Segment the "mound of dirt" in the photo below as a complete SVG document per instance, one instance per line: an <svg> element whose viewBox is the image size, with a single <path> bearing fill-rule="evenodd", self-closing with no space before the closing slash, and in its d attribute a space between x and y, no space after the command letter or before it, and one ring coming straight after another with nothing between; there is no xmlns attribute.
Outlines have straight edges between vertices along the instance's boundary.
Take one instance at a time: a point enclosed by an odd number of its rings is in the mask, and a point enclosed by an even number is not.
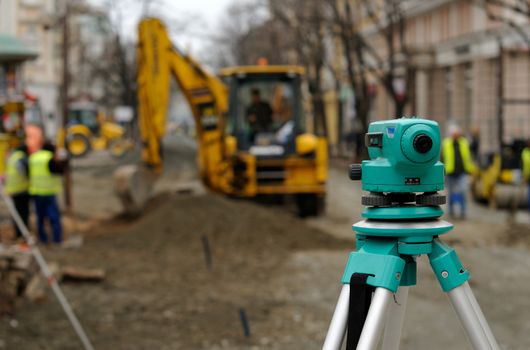
<svg viewBox="0 0 530 350"><path fill-rule="evenodd" d="M248 201L234 200L212 194L198 196L178 195L159 197L144 216L130 223L123 220L108 222L87 235L85 245L78 251L47 250L47 257L62 264L102 267L109 273L107 279L103 284L91 285L65 286L66 292L98 349L186 349L245 346L254 342L244 338L239 317L240 308L245 308L251 322L251 332L255 320L265 322L271 309L277 306L275 281L283 262L293 251L345 249L354 241L340 241L306 225L303 221L277 208L266 208ZM9 348L69 349L78 343L55 302L51 300L42 306L23 308L19 316L19 328L10 331L9 337L0 329L0 339L7 339ZM211 252L211 269L208 268L205 252L205 240Z"/></svg>

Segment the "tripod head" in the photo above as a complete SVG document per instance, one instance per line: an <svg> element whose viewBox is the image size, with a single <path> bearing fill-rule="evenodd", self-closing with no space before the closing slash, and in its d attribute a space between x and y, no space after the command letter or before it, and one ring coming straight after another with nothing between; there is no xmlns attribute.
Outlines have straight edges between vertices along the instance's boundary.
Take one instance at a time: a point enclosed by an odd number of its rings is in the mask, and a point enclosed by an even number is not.
<svg viewBox="0 0 530 350"><path fill-rule="evenodd" d="M444 165L439 161L441 140L439 126L435 121L428 120L417 117L404 117L399 119L374 122L370 124L365 139L365 144L368 149L370 160L366 160L359 164L350 165L349 173L351 180L362 180L362 189L371 193L362 197L362 204L371 207L364 211L363 216L368 218L393 219L406 219L439 217L444 213L438 205L445 204L445 197L436 193L444 188Z"/></svg>

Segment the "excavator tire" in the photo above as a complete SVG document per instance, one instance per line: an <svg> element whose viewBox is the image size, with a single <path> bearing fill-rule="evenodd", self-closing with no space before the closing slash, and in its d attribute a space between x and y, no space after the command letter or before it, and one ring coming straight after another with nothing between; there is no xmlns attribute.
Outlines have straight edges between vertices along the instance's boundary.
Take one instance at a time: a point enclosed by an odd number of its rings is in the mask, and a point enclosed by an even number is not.
<svg viewBox="0 0 530 350"><path fill-rule="evenodd" d="M497 183L495 186L495 190L493 193L495 203L495 207L500 208L523 208L527 207L528 190L528 186L519 186L511 184L503 184Z"/></svg>
<svg viewBox="0 0 530 350"><path fill-rule="evenodd" d="M86 136L82 134L76 134L68 135L67 140L66 147L70 155L75 158L80 158L86 156L91 150L91 144L90 139Z"/></svg>
<svg viewBox="0 0 530 350"><path fill-rule="evenodd" d="M296 201L298 212L298 216L302 218L318 216L324 209L325 203L325 196L314 193L301 193L294 196Z"/></svg>

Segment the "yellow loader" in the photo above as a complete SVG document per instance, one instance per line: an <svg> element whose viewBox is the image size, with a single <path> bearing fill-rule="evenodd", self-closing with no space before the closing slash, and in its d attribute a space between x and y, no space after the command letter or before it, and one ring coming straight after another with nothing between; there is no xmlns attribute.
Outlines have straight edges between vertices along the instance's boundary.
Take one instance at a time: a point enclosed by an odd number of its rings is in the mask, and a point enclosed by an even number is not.
<svg viewBox="0 0 530 350"><path fill-rule="evenodd" d="M68 151L72 157L77 158L83 157L91 152L91 150L103 150L108 149L110 153L113 157L122 157L131 146L129 142L125 139L125 131L121 126L115 123L107 121L104 115L98 112L96 104L90 103L75 103L70 105L69 110L69 123L67 128L65 144Z"/></svg>

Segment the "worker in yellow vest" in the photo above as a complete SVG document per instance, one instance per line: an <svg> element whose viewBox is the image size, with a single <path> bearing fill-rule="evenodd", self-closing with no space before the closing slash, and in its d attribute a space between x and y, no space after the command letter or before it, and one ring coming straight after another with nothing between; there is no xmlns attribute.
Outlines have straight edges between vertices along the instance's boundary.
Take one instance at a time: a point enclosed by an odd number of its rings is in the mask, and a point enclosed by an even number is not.
<svg viewBox="0 0 530 350"><path fill-rule="evenodd" d="M528 199L528 204L527 202L529 214L530 212L530 138L529 140L528 138L527 145L522 152L522 169L524 181L525 181L527 185L528 195L527 193Z"/></svg>
<svg viewBox="0 0 530 350"><path fill-rule="evenodd" d="M59 159L55 156L55 147L45 143L45 137L43 128L39 125L35 124L29 124L25 126L26 140L26 144L28 148L29 158L28 162L29 166L29 193L34 201L37 218L37 228L39 240L44 243L48 243L48 236L45 229L45 222L49 220L53 233L53 243L62 243L62 231L61 218L56 196L61 190L61 176L66 166L66 161Z"/></svg>
<svg viewBox="0 0 530 350"><path fill-rule="evenodd" d="M28 226L29 216L30 197L28 191L29 187L28 170L28 155L26 145L22 145L11 153L7 161L5 183L5 191L10 196L19 215L26 226ZM16 234L16 238L20 238L22 234L13 218L13 224Z"/></svg>
<svg viewBox="0 0 530 350"><path fill-rule="evenodd" d="M449 136L443 140L442 149L442 159L444 163L447 182L447 186L449 197L449 212L450 216L454 217L454 208L456 204L460 204L461 210L461 217L465 219L466 213L466 197L467 187L467 175L476 172L476 167L471 156L470 146L466 138L463 136L459 127L455 125L451 125L449 129Z"/></svg>

